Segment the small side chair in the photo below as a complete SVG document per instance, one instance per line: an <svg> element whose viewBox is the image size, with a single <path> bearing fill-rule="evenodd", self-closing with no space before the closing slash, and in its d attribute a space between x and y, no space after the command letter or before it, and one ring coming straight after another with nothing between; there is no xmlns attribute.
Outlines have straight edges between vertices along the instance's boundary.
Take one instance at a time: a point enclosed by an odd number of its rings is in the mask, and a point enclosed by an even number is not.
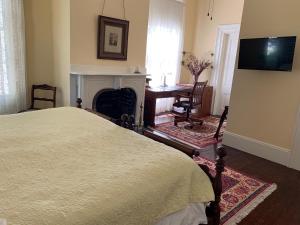
<svg viewBox="0 0 300 225"><path fill-rule="evenodd" d="M46 84L41 84L43 85L32 85L31 96L31 105L30 110L40 110L40 108L36 108L35 106L35 102L38 101L51 102L54 109L56 106L56 87L51 86ZM49 91L52 92L51 96L52 96L51 98L37 97L36 94L36 90L46 91L49 92Z"/></svg>

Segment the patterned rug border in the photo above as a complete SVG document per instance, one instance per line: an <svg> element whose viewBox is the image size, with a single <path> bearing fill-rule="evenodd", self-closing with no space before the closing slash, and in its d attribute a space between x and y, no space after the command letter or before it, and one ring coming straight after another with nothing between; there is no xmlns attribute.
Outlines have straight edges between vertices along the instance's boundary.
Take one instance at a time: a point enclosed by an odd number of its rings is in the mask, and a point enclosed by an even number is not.
<svg viewBox="0 0 300 225"><path fill-rule="evenodd" d="M242 221L244 219L266 199L275 191L277 190L277 186L274 182L273 184L269 184L269 185L266 189L251 200L240 209L230 218L226 220L223 224L224 225L236 225ZM251 194L254 195L255 193Z"/></svg>
<svg viewBox="0 0 300 225"><path fill-rule="evenodd" d="M202 146L204 147L200 147L185 141L177 138L175 137L158 130L152 127L147 128L150 129L153 131L157 132L161 134L169 137L169 138L181 143L189 145L191 147L196 149L194 150L205 150L206 147L211 145L215 144L214 142L208 143L204 145ZM222 142L222 138L223 137L219 138L218 143L221 143Z"/></svg>
<svg viewBox="0 0 300 225"><path fill-rule="evenodd" d="M169 124L170 123L174 123L174 121L169 121L167 122L163 122L158 124L158 126L163 125ZM208 117L209 117L211 116L208 116L201 118L204 119ZM216 118L220 119L218 117L212 116L211 117Z"/></svg>
<svg viewBox="0 0 300 225"><path fill-rule="evenodd" d="M244 176L254 179L263 183L265 183L266 184L255 192L251 194L247 200L238 205L237 206L233 211L229 212L226 216L222 218L223 222L222 225L236 225L242 221L245 218L265 200L275 191L277 190L277 184L270 181L264 180L258 178L253 175L248 175L248 174L235 169L229 166L225 166L225 168L229 169ZM211 162L214 163L215 161L202 156L198 156L193 158L196 163L198 164L197 162L197 158L203 158L203 159ZM255 196L256 193L261 191L263 188L263 191Z"/></svg>
<svg viewBox="0 0 300 225"><path fill-rule="evenodd" d="M272 182L273 181L258 178L253 175L249 175L248 173L240 172L242 171L233 168L227 165L226 164L226 157L227 157L229 156L225 156L225 168L227 168L235 172L240 173L248 177L259 181L262 182L272 185L270 184L276 184ZM197 157L202 158L213 163L215 163L215 160L212 160L204 156L200 156L202 155L195 157L192 159L197 159Z"/></svg>

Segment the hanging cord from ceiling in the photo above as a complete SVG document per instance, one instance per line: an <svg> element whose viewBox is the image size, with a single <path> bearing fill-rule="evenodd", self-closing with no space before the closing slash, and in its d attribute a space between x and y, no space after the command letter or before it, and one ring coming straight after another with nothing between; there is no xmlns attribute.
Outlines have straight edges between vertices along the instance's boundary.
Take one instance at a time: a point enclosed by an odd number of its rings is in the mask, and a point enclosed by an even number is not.
<svg viewBox="0 0 300 225"><path fill-rule="evenodd" d="M212 4L211 13L211 20L213 20L214 10L215 0L212 0Z"/></svg>
<svg viewBox="0 0 300 225"><path fill-rule="evenodd" d="M211 4L211 0L208 0L209 4L208 5L208 9L207 12L208 10L207 16L209 17L210 16Z"/></svg>
<svg viewBox="0 0 300 225"><path fill-rule="evenodd" d="M106 3L106 0L104 0L102 6L101 15L104 15L104 11Z"/></svg>
<svg viewBox="0 0 300 225"><path fill-rule="evenodd" d="M213 20L214 8L215 0L209 0L208 9L208 11L207 16L210 17L211 20Z"/></svg>
<svg viewBox="0 0 300 225"><path fill-rule="evenodd" d="M126 19L126 13L125 0L122 0L123 4L122 7L123 5L123 18ZM105 15L104 14L106 4L106 0L103 0L102 9L101 11L101 15Z"/></svg>
<svg viewBox="0 0 300 225"><path fill-rule="evenodd" d="M126 13L125 0L123 0L123 18L126 19Z"/></svg>

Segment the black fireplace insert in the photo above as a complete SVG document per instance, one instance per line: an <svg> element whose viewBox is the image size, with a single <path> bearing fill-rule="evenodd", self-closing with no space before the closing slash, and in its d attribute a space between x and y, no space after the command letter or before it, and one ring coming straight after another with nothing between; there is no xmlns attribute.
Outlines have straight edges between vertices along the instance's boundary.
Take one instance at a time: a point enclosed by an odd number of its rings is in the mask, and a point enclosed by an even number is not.
<svg viewBox="0 0 300 225"><path fill-rule="evenodd" d="M109 117L118 122L124 114L135 117L136 111L137 96L134 90L130 88L124 88L120 89L104 89L99 91L95 96L93 102L93 110Z"/></svg>

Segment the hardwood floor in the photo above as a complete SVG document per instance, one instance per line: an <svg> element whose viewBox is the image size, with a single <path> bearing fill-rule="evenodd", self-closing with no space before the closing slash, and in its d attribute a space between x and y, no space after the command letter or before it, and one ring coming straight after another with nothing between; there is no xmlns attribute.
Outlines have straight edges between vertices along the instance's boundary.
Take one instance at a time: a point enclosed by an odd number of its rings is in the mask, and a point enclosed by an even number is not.
<svg viewBox="0 0 300 225"><path fill-rule="evenodd" d="M226 161L227 166L247 174L254 176L263 180L273 182L277 184L277 190L262 203L243 220L239 225L300 225L300 172L263 159L240 151L226 146L227 154ZM209 158L213 158L213 150L210 146L207 150L203 151L201 155Z"/></svg>

